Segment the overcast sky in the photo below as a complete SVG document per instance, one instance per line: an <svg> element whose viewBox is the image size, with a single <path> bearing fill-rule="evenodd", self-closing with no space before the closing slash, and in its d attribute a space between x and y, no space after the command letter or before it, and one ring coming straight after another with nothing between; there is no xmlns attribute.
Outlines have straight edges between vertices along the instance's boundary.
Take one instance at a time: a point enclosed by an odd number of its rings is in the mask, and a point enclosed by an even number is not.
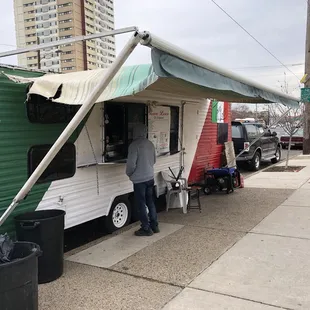
<svg viewBox="0 0 310 310"><path fill-rule="evenodd" d="M209 0L114 0L116 28L132 26L138 26L140 30L147 30L183 48L220 66L234 71L239 74L275 88L277 88L283 80L285 70L291 91L298 87L298 79L283 67L225 14ZM299 77L303 77L304 65L306 14L306 0L216 0L217 3L231 15L255 37L284 63ZM0 31L1 36L0 51L13 50L16 43L15 36L13 6L13 0L1 0ZM150 52L148 48L139 47L126 63L131 64L150 63ZM117 36L117 52L119 52L128 39L128 35ZM1 63L17 64L15 57L1 59Z"/></svg>

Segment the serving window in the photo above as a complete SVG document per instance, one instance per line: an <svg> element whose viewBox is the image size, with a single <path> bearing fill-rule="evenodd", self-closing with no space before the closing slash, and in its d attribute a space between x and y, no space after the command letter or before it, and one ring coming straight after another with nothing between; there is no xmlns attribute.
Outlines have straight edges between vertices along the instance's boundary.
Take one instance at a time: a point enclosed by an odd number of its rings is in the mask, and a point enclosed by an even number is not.
<svg viewBox="0 0 310 310"><path fill-rule="evenodd" d="M104 150L103 152L104 162L121 162L126 160L128 153L128 148L133 139L133 129L136 124L142 123L148 126L148 138L155 146L157 155L174 154L178 152L180 147L179 138L179 107L161 106L149 107L144 104L109 102L104 104Z"/></svg>
<svg viewBox="0 0 310 310"><path fill-rule="evenodd" d="M143 104L123 103L105 103L104 112L104 162L121 161L127 158L129 144L133 141L133 129L135 124L140 123L147 124L147 106Z"/></svg>

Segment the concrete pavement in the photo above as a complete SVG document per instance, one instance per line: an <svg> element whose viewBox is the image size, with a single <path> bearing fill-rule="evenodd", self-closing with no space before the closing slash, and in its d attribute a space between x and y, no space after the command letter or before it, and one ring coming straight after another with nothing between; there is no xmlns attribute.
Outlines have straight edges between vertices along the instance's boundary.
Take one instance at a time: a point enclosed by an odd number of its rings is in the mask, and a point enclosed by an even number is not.
<svg viewBox="0 0 310 310"><path fill-rule="evenodd" d="M290 161L292 165L303 165L307 167L297 173L285 174L261 172L246 179L245 184L246 188L237 190L234 194L216 194L202 198L203 213L193 210L185 215L179 210L173 210L159 214L162 232L149 238L136 239L130 230L117 235L112 235L91 246L69 253L66 261L64 276L58 280L39 287L40 309L85 309L89 310L106 309L194 309L310 309L310 224L310 159L302 156ZM288 180L294 181L291 185Z"/></svg>

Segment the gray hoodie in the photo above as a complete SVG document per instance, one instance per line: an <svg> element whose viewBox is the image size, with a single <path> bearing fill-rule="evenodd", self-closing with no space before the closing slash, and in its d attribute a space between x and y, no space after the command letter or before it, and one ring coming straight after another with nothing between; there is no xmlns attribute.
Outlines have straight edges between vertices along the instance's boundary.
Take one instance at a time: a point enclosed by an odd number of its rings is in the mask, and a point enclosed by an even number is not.
<svg viewBox="0 0 310 310"><path fill-rule="evenodd" d="M126 171L127 175L133 183L140 183L149 181L154 178L154 165L156 161L156 155L155 148L152 142L146 138L147 134L147 127L143 124L138 124L134 127L133 134L133 141L129 146L127 162Z"/></svg>

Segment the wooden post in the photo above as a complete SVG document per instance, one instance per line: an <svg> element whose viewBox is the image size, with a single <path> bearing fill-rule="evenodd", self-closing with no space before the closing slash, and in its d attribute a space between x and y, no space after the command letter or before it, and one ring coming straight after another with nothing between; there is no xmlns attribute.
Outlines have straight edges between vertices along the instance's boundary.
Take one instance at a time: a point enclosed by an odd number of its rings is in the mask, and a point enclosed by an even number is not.
<svg viewBox="0 0 310 310"><path fill-rule="evenodd" d="M306 41L305 62L305 74L308 74L307 79L305 83L305 88L309 88L310 86L310 78L309 80L310 74L310 8L309 1L307 1L307 20L306 37ZM310 102L305 102L304 125L304 131L303 154L310 154Z"/></svg>

